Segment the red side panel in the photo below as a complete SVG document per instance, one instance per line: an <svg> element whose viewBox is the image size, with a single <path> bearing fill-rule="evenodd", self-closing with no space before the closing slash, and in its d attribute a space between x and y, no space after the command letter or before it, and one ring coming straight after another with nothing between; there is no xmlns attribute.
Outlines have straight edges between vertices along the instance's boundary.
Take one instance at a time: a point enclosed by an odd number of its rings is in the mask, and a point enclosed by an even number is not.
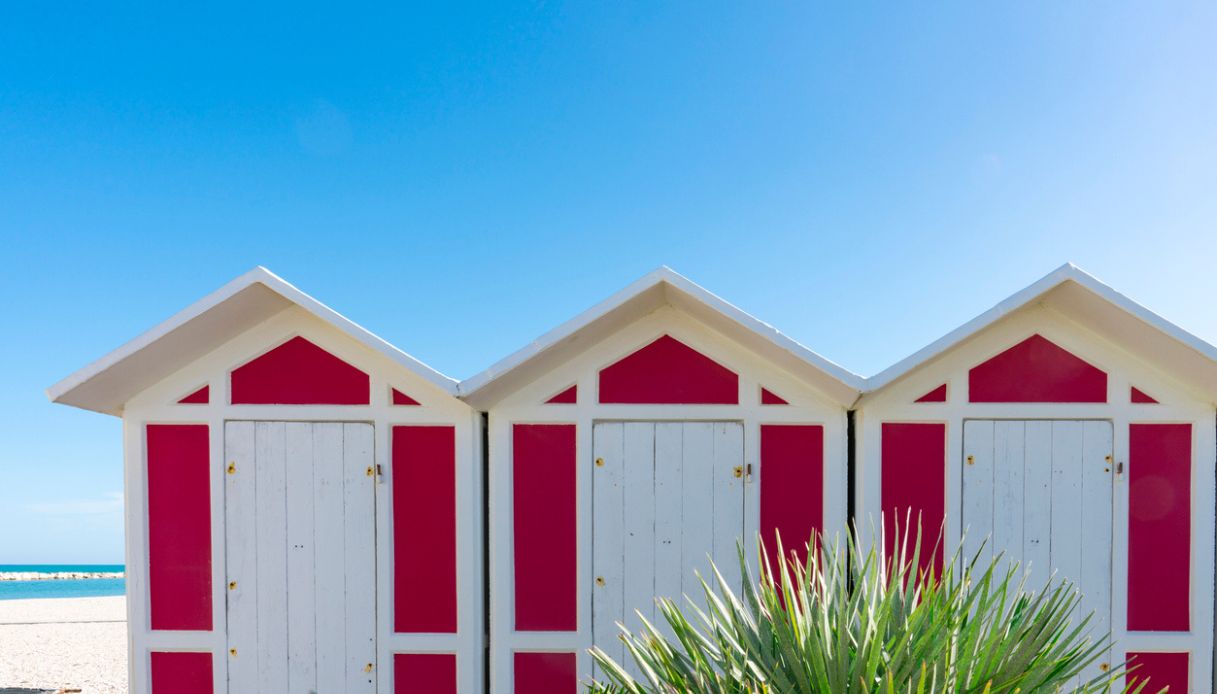
<svg viewBox="0 0 1217 694"><path fill-rule="evenodd" d="M576 653L525 652L515 652L514 657L514 694L573 694L579 690L579 686L576 671Z"/></svg>
<svg viewBox="0 0 1217 694"><path fill-rule="evenodd" d="M577 404L577 383L558 393L546 401L546 404Z"/></svg>
<svg viewBox="0 0 1217 694"><path fill-rule="evenodd" d="M660 404L738 404L738 375L674 338L664 335L655 341L602 370L599 375L600 403Z"/></svg>
<svg viewBox="0 0 1217 694"><path fill-rule="evenodd" d="M1141 692L1148 694L1161 691L1165 687L1169 687L1169 692L1176 694L1186 694L1189 690L1189 652L1130 652L1126 654L1131 661L1130 668L1137 668L1126 677L1126 681L1131 684L1148 680L1147 685Z"/></svg>
<svg viewBox="0 0 1217 694"><path fill-rule="evenodd" d="M165 425L149 424L146 429L147 462L150 624L153 630L212 630L211 552L211 516L209 482L209 433L207 425Z"/></svg>
<svg viewBox="0 0 1217 694"><path fill-rule="evenodd" d="M394 632L451 633L457 632L455 430L453 426L394 426L392 430L392 493L394 564Z"/></svg>
<svg viewBox="0 0 1217 694"><path fill-rule="evenodd" d="M513 514L515 582L515 629L522 631L574 631L577 627L576 564L577 560L576 517L576 428L574 424L540 425L516 424L513 429Z"/></svg>
<svg viewBox="0 0 1217 694"><path fill-rule="evenodd" d="M214 694L213 677L212 654L208 652L186 652L174 651L164 652L152 651L151 655L151 694Z"/></svg>
<svg viewBox="0 0 1217 694"><path fill-rule="evenodd" d="M945 383L930 391L916 400L915 402L922 403L931 403L946 402L947 398L947 385Z"/></svg>
<svg viewBox="0 0 1217 694"><path fill-rule="evenodd" d="M421 404L411 397L395 388L391 389L392 400L392 404L398 406L417 406Z"/></svg>
<svg viewBox="0 0 1217 694"><path fill-rule="evenodd" d="M1130 402L1138 404L1158 404L1157 400L1135 387L1130 387Z"/></svg>
<svg viewBox="0 0 1217 694"><path fill-rule="evenodd" d="M777 395L765 388L761 388L761 405L789 405L788 401Z"/></svg>
<svg viewBox="0 0 1217 694"><path fill-rule="evenodd" d="M1107 374L1037 334L1032 336L971 370L969 374L969 401L974 402L1042 402L1101 403L1107 400Z"/></svg>
<svg viewBox="0 0 1217 694"><path fill-rule="evenodd" d="M177 402L180 404L209 404L209 386L206 385L201 388L184 397Z"/></svg>
<svg viewBox="0 0 1217 694"><path fill-rule="evenodd" d="M893 556L897 546L897 523L902 535L907 529L910 536L909 554L912 550L911 541L915 536L919 516L923 538L920 570L924 571L932 565L939 576L943 566L943 547L939 540L945 517L945 471L946 425L941 423L883 423L881 437L881 501L888 556ZM937 552L930 554L937 541Z"/></svg>
<svg viewBox="0 0 1217 694"><path fill-rule="evenodd" d="M777 533L781 538L788 558L792 550L797 552L801 562L806 560L806 543L819 540L816 536L823 528L824 433L821 425L761 425L761 482L760 525L771 566L776 566Z"/></svg>
<svg viewBox="0 0 1217 694"><path fill-rule="evenodd" d="M394 694L457 694L457 671L455 654L445 653L394 653Z"/></svg>
<svg viewBox="0 0 1217 694"><path fill-rule="evenodd" d="M1185 631L1189 630L1190 574L1190 542L1191 424L1131 424L1129 444L1129 521L1128 630L1133 631Z"/></svg>
<svg viewBox="0 0 1217 694"><path fill-rule="evenodd" d="M231 374L232 400L233 404L311 404L366 405L370 402L369 376L302 337L296 337L235 369Z"/></svg>

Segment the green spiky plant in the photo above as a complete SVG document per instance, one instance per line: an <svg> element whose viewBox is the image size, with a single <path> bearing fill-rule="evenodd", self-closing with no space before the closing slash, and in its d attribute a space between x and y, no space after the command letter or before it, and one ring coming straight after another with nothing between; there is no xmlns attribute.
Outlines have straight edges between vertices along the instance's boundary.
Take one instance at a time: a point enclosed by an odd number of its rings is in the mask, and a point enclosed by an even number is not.
<svg viewBox="0 0 1217 694"><path fill-rule="evenodd" d="M805 563L785 556L778 537L778 567L771 567L763 547L758 548L759 582L752 577L741 546L739 555L744 583L742 600L714 566L714 590L702 579L705 609L686 598L691 619L670 599L657 599L669 635L643 618L643 630L634 634L622 627L622 639L639 675L633 676L600 648L590 649L603 680L589 683L590 691L639 694L714 693L871 694L1101 692L1119 689L1128 670L1123 663L1096 677L1084 677L1081 672L1109 651L1109 637L1088 638L1089 616L1072 625L1071 617L1080 597L1067 581L1050 582L1039 591L1026 590L1024 574L1016 564L997 558L982 566L979 553L965 562L957 548L940 578L911 568L920 566L920 530L916 542L901 541L892 558L883 557L881 538L876 549L864 550L854 534L846 545L809 552ZM1147 683L1139 683L1124 690L1139 693Z"/></svg>

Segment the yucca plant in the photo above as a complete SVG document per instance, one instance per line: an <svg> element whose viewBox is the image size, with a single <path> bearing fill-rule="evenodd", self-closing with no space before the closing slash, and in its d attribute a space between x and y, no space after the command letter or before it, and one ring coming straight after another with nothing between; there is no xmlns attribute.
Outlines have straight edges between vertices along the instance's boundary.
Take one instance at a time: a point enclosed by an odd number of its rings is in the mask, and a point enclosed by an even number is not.
<svg viewBox="0 0 1217 694"><path fill-rule="evenodd" d="M883 556L883 539L865 551L854 534L846 544L808 552L805 563L784 554L778 537L778 566L770 566L763 545L758 549L759 581L752 577L741 546L739 555L744 583L742 600L714 567L714 589L703 578L704 608L688 599L689 618L670 598L656 600L671 637L643 618L640 633L621 632L638 676L634 676L599 648L590 649L604 680L589 683L591 691L641 694L706 693L889 694L966 693L1097 692L1119 689L1127 669L1121 664L1094 678L1081 674L1110 648L1108 635L1088 636L1089 617L1070 621L1080 597L1068 581L1050 581L1039 591L1028 590L1020 566L999 557L982 566L978 554L965 560L957 548L940 576L920 572L920 531L915 542L901 542L891 558ZM1146 684L1138 684L1125 691L1140 692Z"/></svg>

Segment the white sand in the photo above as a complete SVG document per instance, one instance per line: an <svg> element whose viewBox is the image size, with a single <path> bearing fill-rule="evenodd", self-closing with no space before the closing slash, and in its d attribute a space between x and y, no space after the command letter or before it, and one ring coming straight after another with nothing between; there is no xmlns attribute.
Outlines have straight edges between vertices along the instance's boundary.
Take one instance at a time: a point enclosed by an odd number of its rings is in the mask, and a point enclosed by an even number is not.
<svg viewBox="0 0 1217 694"><path fill-rule="evenodd" d="M76 688L87 694L116 694L127 691L127 657L125 597L98 597L18 600L0 600L0 690L18 687L56 691L62 688Z"/></svg>

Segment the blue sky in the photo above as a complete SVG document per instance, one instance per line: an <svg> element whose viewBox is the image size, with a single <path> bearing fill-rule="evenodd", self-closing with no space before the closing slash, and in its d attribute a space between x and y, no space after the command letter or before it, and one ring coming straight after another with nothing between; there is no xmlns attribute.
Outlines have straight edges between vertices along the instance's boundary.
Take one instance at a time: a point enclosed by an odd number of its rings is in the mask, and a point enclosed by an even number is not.
<svg viewBox="0 0 1217 694"><path fill-rule="evenodd" d="M1217 338L1217 7L1211 3L1038 3L815 7L800 3L537 3L388 8L221 5L189 8L24 3L6 7L0 20L0 278L6 337L0 344L0 563L122 560L120 422L47 403L43 389L256 264L263 264L379 335L455 378L467 377L658 265L667 264L851 370L870 376L1069 259L1206 340Z"/></svg>

